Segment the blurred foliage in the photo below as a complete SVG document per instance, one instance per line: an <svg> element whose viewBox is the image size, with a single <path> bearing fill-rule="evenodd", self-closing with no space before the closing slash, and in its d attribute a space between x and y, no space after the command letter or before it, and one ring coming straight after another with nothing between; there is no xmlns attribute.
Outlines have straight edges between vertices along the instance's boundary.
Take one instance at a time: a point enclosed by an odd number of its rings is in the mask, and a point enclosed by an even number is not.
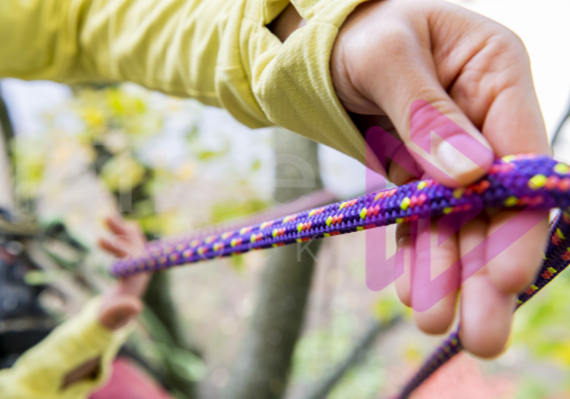
<svg viewBox="0 0 570 399"><path fill-rule="evenodd" d="M296 381L301 384L316 385L350 354L354 349L356 341L360 340L357 326L364 324L362 318L349 313L337 314L328 326L318 328L308 334L304 335L295 349L295 353L293 374ZM350 398L357 399L375 399L385 386L386 361L381 357L371 354L363 359L362 363L350 368L333 389L328 397L332 399ZM371 310L372 316L382 323L387 323L398 316L411 317L411 310L402 306L394 292L388 291L381 294L379 298L374 302Z"/></svg>
<svg viewBox="0 0 570 399"><path fill-rule="evenodd" d="M10 147L15 151L17 199L30 210L34 211L55 182L66 192L83 177L97 177L100 186L113 195L121 212L125 217L138 221L148 237L186 232L194 228L250 214L268 207L252 183L262 169L262 159L255 157L243 160L232 148L233 132L220 126L219 130L205 134L201 128L203 107L195 101L172 98L131 85L98 88L76 87L68 103L42 116L47 130L41 134L19 134ZM163 315L177 313L148 306L142 318L148 338L134 341L137 350L166 376L174 395L181 398L187 397L193 383L205 377L205 364L182 340ZM55 253L46 254L62 268L58 271L42 271L27 276L31 284L51 283L81 273L80 269ZM243 257L234 257L231 264L243 271ZM62 222L69 221L69 215L62 214ZM90 201L78 194L78 200ZM166 295L169 289L160 289ZM263 144L269 149L270 142Z"/></svg>
<svg viewBox="0 0 570 399"><path fill-rule="evenodd" d="M201 133L199 125L203 107L194 101L177 99L150 92L132 85L101 88L75 87L73 99L61 109L57 109L44 117L48 130L44 135L19 135L15 141L18 199L32 203L36 200L45 181L45 173L48 162L64 163L74 152L80 152L108 190L114 194L123 213L140 222L147 233L163 235L188 231L189 225L180 217L187 202L172 203L165 209L157 209L155 201L158 196L173 201L167 194L185 186L187 192L207 189L218 194L214 200L205 202L208 208L199 210L199 225L207 225L250 214L267 207L267 203L259 198L259 192L251 184L251 176L262 169L262 160L258 158L249 161L247 177L235 170L236 154L231 152L231 132L222 130L215 133L215 141ZM228 175L224 180L214 180L206 173Z"/></svg>
<svg viewBox="0 0 570 399"><path fill-rule="evenodd" d="M570 276L564 273L550 284L531 301L524 305L516 318L514 333L514 344L525 343L538 358L550 358L554 360L561 366L566 368L570 367L570 323L565 322L566 318L570 311Z"/></svg>
<svg viewBox="0 0 570 399"><path fill-rule="evenodd" d="M108 160L104 165L101 171L101 179L110 190L114 192L119 192L124 191L129 192L142 183L145 176L145 168L130 155L132 154L126 154L119 154Z"/></svg>
<svg viewBox="0 0 570 399"><path fill-rule="evenodd" d="M387 322L391 320L395 317L401 315L410 318L412 314L411 308L403 307L398 298L395 294L388 294L386 295L382 295L375 303L372 311L374 316L381 322Z"/></svg>
<svg viewBox="0 0 570 399"><path fill-rule="evenodd" d="M316 381L321 377L333 366L345 357L349 352L352 346L352 321L347 317L339 317L332 321L331 325L321 328L315 330L309 334L302 337L295 350L294 359L295 366L294 371L295 378L306 381Z"/></svg>
<svg viewBox="0 0 570 399"><path fill-rule="evenodd" d="M552 388L540 381L536 381L531 379L524 379L521 385L517 394L516 399L533 399L544 398L552 393Z"/></svg>
<svg viewBox="0 0 570 399"><path fill-rule="evenodd" d="M330 394L328 399L344 399L348 398L357 399L378 399L378 392L382 392L386 378L385 373L386 365L379 357L369 356L358 368L349 370L343 378Z"/></svg>
<svg viewBox="0 0 570 399"><path fill-rule="evenodd" d="M259 212L267 208L267 203L259 199L253 198L252 199L243 201L243 202L236 204L231 201L216 203L212 208L212 221L214 224L223 222L227 220L235 219Z"/></svg>
<svg viewBox="0 0 570 399"><path fill-rule="evenodd" d="M312 384L316 383L349 354L354 346L354 326L358 324L353 316L343 315L335 318L329 326L317 329L303 336L295 349L293 377L301 384ZM367 356L363 363L348 371L334 388L328 398L333 399L343 399L349 397L353 399L372 399L377 397L385 383L384 379L385 365L380 357L374 356Z"/></svg>
<svg viewBox="0 0 570 399"><path fill-rule="evenodd" d="M164 327L155 315L147 308L143 310L142 322L153 334L153 340L137 341L137 346L148 358L156 360L158 365L164 367L166 371L172 370L181 378L191 381L197 381L203 378L206 372L205 364L201 359L189 351L183 348L177 347L170 334Z"/></svg>
<svg viewBox="0 0 570 399"><path fill-rule="evenodd" d="M15 172L16 186L16 197L24 201L31 201L37 196L44 177L46 158L47 155L44 140L31 138L33 139L17 139L13 144L14 159L16 163Z"/></svg>
<svg viewBox="0 0 570 399"><path fill-rule="evenodd" d="M548 373L530 374L525 378L517 399L545 397L547 393L552 395L558 389L570 390L570 324L567 317L570 312L570 271L565 271L518 311L515 318L512 340L513 349L523 353L530 352L531 358L528 360L552 364L555 376L549 378ZM562 382L558 379L562 376Z"/></svg>

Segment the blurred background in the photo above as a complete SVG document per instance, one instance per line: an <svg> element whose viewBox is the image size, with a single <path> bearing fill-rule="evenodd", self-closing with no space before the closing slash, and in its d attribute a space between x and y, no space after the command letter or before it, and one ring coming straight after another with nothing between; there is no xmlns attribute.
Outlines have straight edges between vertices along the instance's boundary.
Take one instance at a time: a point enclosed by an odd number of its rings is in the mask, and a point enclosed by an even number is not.
<svg viewBox="0 0 570 399"><path fill-rule="evenodd" d="M5 252L26 261L15 275L0 270L0 283L4 287L19 285L21 296L0 287L0 335L22 330L40 334L78 311L88 298L101 291L111 280L106 271L112 260L96 248L96 238L104 234L103 217L116 212L140 223L149 239L185 233L215 224L268 218L364 194L365 167L344 155L281 129L251 130L234 121L227 112L184 99L173 98L133 85L69 87L47 82L26 82L9 79L0 81L0 117L4 140L0 141L0 205L11 212L0 217L0 244ZM407 310L398 302L393 288L371 293L365 286L364 233L329 238L299 251L296 247L256 252L155 274L145 301L148 305L124 351L177 398L242 399L271 398L304 399L333 398L369 399L392 395L440 343L441 337L426 337L413 326ZM487 363L462 354L447 365L419 391L415 398L570 398L570 279L568 271L517 313L511 345L501 357ZM551 139L557 131L556 158L570 162L570 126L562 126L570 104L570 1L468 0L456 2L507 25L522 38L530 54L537 92Z"/></svg>

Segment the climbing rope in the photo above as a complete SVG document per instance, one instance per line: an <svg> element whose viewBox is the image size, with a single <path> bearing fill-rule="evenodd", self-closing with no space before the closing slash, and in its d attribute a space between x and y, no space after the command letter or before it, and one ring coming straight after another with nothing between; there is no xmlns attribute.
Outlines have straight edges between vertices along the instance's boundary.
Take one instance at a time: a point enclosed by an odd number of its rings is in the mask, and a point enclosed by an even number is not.
<svg viewBox="0 0 570 399"><path fill-rule="evenodd" d="M147 253L142 257L123 260L113 264L111 273L118 278L142 272L166 269L174 266L241 254L249 251L282 246L399 223L405 223L423 218L436 218L444 215L478 210L489 207L544 209L559 208L563 210L552 224L551 234L541 270L536 280L526 291L519 295L517 308L529 299L562 271L570 262L570 213L566 212L570 205L570 167L549 157L540 155L519 155L506 157L496 162L484 178L464 188L448 188L431 179L411 183L385 191L367 194L351 200L336 203L250 226L209 235L200 234L177 240L156 241L147 247ZM442 345L403 389L398 399L407 399L414 390L440 367L463 349L457 332L454 332Z"/></svg>

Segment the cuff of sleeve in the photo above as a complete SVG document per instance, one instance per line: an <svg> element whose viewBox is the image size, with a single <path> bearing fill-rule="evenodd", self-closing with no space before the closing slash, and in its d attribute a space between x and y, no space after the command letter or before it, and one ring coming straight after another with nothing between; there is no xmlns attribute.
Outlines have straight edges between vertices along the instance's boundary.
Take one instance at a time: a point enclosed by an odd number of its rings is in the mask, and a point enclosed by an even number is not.
<svg viewBox="0 0 570 399"><path fill-rule="evenodd" d="M21 356L12 369L14 373L11 377L17 380L30 391L54 394L61 392L61 385L66 374L84 363L97 357L101 358L100 370L96 379L76 383L65 389L66 397L83 397L109 378L112 362L120 347L126 339L132 327L128 326L117 331L111 331L101 325L97 319L100 303L100 298L95 298L86 305L80 314L67 321L58 327L44 340Z"/></svg>
<svg viewBox="0 0 570 399"><path fill-rule="evenodd" d="M267 118L274 123L336 149L360 161L365 164L365 140L354 124L335 93L330 72L330 56L340 27L351 12L360 4L367 0L293 0L294 5L303 18L307 20L307 24L293 33L281 46L269 62L263 57L255 58L265 64L263 68L254 64L252 70L262 72L253 75L253 92Z"/></svg>

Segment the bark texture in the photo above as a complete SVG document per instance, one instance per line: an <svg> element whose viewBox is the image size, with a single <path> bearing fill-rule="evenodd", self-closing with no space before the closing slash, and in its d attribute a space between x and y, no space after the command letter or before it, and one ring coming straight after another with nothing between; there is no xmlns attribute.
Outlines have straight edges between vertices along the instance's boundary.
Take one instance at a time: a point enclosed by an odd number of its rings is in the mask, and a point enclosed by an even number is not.
<svg viewBox="0 0 570 399"><path fill-rule="evenodd" d="M301 331L302 327L320 240L312 242L272 249L259 285L257 302L253 317L232 371L231 379L224 394L224 399L273 399L282 398L287 387L293 352ZM276 184L274 192L275 200L280 203L294 200L300 197L323 188L319 172L317 144L298 135L279 129L275 136Z"/></svg>

